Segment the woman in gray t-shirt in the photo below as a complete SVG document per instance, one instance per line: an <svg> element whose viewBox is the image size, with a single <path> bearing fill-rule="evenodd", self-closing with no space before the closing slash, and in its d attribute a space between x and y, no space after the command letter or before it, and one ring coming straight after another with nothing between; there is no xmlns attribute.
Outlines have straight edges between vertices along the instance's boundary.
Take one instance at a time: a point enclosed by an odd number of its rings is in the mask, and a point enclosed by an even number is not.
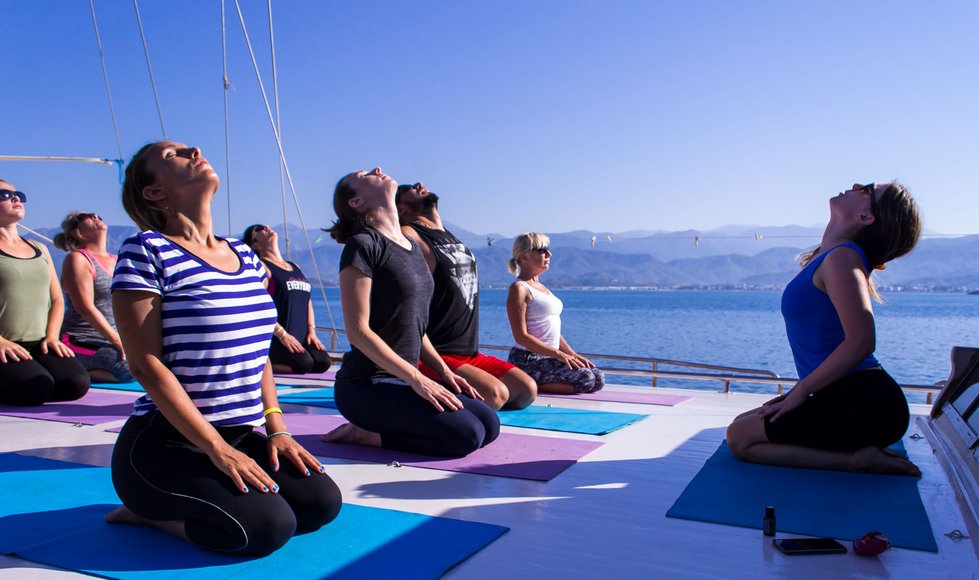
<svg viewBox="0 0 979 580"><path fill-rule="evenodd" d="M353 172L339 181L333 200L338 219L329 231L334 239L345 245L340 262L340 291L346 330L352 349L346 353L336 378L335 398L338 409L350 422L323 436L324 441L361 444L433 456L464 456L494 441L499 433L499 418L465 380L451 371L424 335L434 283L420 248L402 233L395 203L397 183L378 169L368 172ZM419 358L442 378L440 383L425 377L418 368Z"/></svg>

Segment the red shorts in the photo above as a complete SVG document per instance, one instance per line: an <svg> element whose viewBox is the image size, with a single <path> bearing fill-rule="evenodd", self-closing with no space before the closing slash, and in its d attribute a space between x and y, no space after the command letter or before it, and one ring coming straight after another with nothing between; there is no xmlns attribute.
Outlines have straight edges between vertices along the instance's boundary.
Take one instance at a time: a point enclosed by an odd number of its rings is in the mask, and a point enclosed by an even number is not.
<svg viewBox="0 0 979 580"><path fill-rule="evenodd" d="M461 366L467 364L484 371L496 378L499 379L505 374L516 367L509 363L498 358L478 353L472 356L452 355L440 355L450 370L455 371ZM439 376L422 362L419 362L419 368L423 375L437 381L442 380Z"/></svg>

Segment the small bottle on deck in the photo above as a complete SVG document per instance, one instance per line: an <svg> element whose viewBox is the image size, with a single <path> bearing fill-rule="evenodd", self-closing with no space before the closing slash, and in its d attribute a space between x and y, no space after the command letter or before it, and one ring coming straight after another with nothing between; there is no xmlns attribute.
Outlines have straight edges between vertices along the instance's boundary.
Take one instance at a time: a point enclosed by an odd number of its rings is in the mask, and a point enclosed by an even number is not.
<svg viewBox="0 0 979 580"><path fill-rule="evenodd" d="M765 515L763 521L763 532L765 536L776 536L776 524L775 509L772 505L765 508Z"/></svg>

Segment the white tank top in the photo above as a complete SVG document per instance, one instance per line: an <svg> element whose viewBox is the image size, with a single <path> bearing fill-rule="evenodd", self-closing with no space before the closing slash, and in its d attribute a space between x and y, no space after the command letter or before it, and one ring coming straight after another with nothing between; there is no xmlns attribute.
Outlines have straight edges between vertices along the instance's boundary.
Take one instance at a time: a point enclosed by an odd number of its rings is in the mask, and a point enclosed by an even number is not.
<svg viewBox="0 0 979 580"><path fill-rule="evenodd" d="M535 289L524 281L516 280L531 292L531 301L527 304L526 313L526 322L528 334L558 350L560 344L561 330L561 322L560 315L563 310L563 302L552 294L545 293ZM524 346L515 343L513 347L528 350Z"/></svg>

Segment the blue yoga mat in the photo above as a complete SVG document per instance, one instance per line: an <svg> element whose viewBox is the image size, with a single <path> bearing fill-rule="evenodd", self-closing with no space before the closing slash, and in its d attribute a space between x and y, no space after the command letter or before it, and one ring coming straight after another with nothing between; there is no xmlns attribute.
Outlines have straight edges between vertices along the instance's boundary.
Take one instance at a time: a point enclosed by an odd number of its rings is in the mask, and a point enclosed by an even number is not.
<svg viewBox="0 0 979 580"><path fill-rule="evenodd" d="M599 411L539 406L534 405L520 410L500 410L498 413L501 425L556 431L598 435L610 433L647 417L649 415L605 412Z"/></svg>
<svg viewBox="0 0 979 580"><path fill-rule="evenodd" d="M498 412L501 425L556 431L596 435L603 435L622 428L647 417L647 415L549 407L534 405L521 410L502 410ZM300 393L289 393L278 397L280 403L286 403L328 408L336 408L332 388Z"/></svg>
<svg viewBox="0 0 979 580"><path fill-rule="evenodd" d="M346 504L336 520L320 530L295 536L281 549L267 558L239 558L206 551L155 529L105 523L103 515L120 503L112 488L109 469L4 453L0 458L0 489L8 490L0 506L0 553L14 554L25 559L100 576L125 580L218 580L223 579L264 580L286 576L298 580L333 578L382 578L435 579L506 532L505 527Z"/></svg>
<svg viewBox="0 0 979 580"><path fill-rule="evenodd" d="M106 389L119 390L137 392L145 392L142 386L136 381L124 383L96 383L94 382L90 385L95 388Z"/></svg>
<svg viewBox="0 0 979 580"><path fill-rule="evenodd" d="M891 539L893 546L937 552L937 545L917 487L917 479L911 476L866 474L760 465L744 462L735 457L724 442L684 490L666 515L671 517L761 529L765 506L775 506L778 531L851 541L871 531L879 531Z"/></svg>

